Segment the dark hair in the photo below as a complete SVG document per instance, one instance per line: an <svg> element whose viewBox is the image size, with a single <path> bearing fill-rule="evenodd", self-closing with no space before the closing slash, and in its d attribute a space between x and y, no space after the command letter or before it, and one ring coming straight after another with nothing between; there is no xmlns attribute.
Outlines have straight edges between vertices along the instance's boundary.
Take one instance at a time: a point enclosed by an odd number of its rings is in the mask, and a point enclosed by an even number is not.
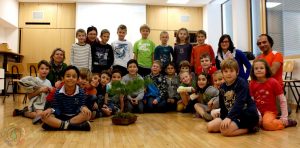
<svg viewBox="0 0 300 148"><path fill-rule="evenodd" d="M229 45L228 49L232 54L233 52L233 51L235 48L231 38L230 35L226 34L225 34L221 36L218 43L218 51L217 52L221 55L222 59L223 57L222 51L221 44L223 41L223 40L227 38L229 41Z"/></svg>
<svg viewBox="0 0 300 148"><path fill-rule="evenodd" d="M150 27L146 24L144 24L140 26L140 31L143 29L147 29L150 33Z"/></svg>
<svg viewBox="0 0 300 148"><path fill-rule="evenodd" d="M122 30L126 30L127 32L127 27L123 24L122 24L118 26L117 31L121 29Z"/></svg>
<svg viewBox="0 0 300 148"><path fill-rule="evenodd" d="M207 81L206 86L204 88L200 88L197 83L196 90L197 92L204 93L206 89L206 88L210 86L211 78L211 76L207 73L204 72L200 73L197 77L197 82L198 84L198 79L200 75L206 76L205 77Z"/></svg>
<svg viewBox="0 0 300 148"><path fill-rule="evenodd" d="M97 36L98 33L97 28L93 26L91 26L87 28L87 34L92 31L95 31Z"/></svg>
<svg viewBox="0 0 300 148"><path fill-rule="evenodd" d="M80 75L79 77L82 79L84 79L90 81L92 78L92 72L87 68L81 68L79 69Z"/></svg>
<svg viewBox="0 0 300 148"><path fill-rule="evenodd" d="M108 29L105 29L101 30L100 36L101 36L106 33L110 34L109 30Z"/></svg>
<svg viewBox="0 0 300 148"><path fill-rule="evenodd" d="M211 56L207 53L205 53L200 56L200 60L204 58L208 58L211 62Z"/></svg>
<svg viewBox="0 0 300 148"><path fill-rule="evenodd" d="M111 73L112 76L114 73L119 73L122 77L122 72L118 69L113 69Z"/></svg>
<svg viewBox="0 0 300 148"><path fill-rule="evenodd" d="M53 57L57 51L61 51L63 54L63 62L65 59L65 51L63 49L59 48L55 48L52 52L51 56L50 57L50 61L53 62L54 61Z"/></svg>
<svg viewBox="0 0 300 148"><path fill-rule="evenodd" d="M41 60L38 64L38 69L42 66L40 65L44 65L50 69L51 69L51 65L49 64L50 63L45 60Z"/></svg>
<svg viewBox="0 0 300 148"><path fill-rule="evenodd" d="M181 61L179 65L179 69L181 69L181 67L189 67L189 69L191 69L191 65L189 61L185 60Z"/></svg>
<svg viewBox="0 0 300 148"><path fill-rule="evenodd" d="M266 36L269 43L270 43L271 47L273 47L274 42L271 36L270 36L266 34L262 34L258 37ZM258 45L258 44L257 43L257 45Z"/></svg>
<svg viewBox="0 0 300 148"><path fill-rule="evenodd" d="M205 39L207 37L206 32L203 30L199 30L199 32L198 30L196 34L199 35L201 34L205 36Z"/></svg>
<svg viewBox="0 0 300 148"><path fill-rule="evenodd" d="M134 59L132 59L127 62L127 67L128 69L129 65L134 63L134 65L135 63L137 67L138 65L138 64L136 60Z"/></svg>
<svg viewBox="0 0 300 148"><path fill-rule="evenodd" d="M75 71L77 75L77 79L78 79L80 75L80 71L79 70L76 66L70 65L68 66L67 66L63 73L63 77L64 77L67 71L71 70L75 70Z"/></svg>
<svg viewBox="0 0 300 148"><path fill-rule="evenodd" d="M270 67L266 61L265 59L256 59L253 61L253 65L251 69L250 74L251 80L257 80L257 78L254 73L254 64L258 62L262 62L264 64L266 71L266 76L265 74L266 78L270 78L272 76L272 72Z"/></svg>
<svg viewBox="0 0 300 148"><path fill-rule="evenodd" d="M100 73L100 77L104 74L108 75L111 79L112 74L111 76L111 74L108 70L104 70Z"/></svg>

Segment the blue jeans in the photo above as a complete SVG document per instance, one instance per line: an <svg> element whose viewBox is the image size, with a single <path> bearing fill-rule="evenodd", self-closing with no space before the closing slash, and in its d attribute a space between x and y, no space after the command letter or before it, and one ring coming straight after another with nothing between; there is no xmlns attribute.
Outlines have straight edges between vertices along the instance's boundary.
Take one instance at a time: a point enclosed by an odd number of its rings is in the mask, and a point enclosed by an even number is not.
<svg viewBox="0 0 300 148"><path fill-rule="evenodd" d="M147 112L166 112L167 108L166 110L166 103L165 99L161 99L159 103L158 101L158 104L153 104L152 102L156 99L152 97L149 97L147 98L146 107L145 107Z"/></svg>
<svg viewBox="0 0 300 148"><path fill-rule="evenodd" d="M132 104L130 100L126 101L128 102L127 105L127 111L133 113L131 112L143 113L144 111L144 105L142 100L138 100L138 104Z"/></svg>

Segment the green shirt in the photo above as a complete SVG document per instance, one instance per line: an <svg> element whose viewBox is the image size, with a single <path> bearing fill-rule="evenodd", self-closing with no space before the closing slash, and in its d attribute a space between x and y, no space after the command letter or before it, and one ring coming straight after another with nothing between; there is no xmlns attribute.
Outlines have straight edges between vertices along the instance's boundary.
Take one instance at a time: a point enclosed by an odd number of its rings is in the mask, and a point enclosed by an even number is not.
<svg viewBox="0 0 300 148"><path fill-rule="evenodd" d="M140 66L144 68L151 68L152 64L154 49L155 49L155 45L151 40L147 39L141 39L137 41L136 41L134 45L134 53L137 57L137 61L139 65Z"/></svg>

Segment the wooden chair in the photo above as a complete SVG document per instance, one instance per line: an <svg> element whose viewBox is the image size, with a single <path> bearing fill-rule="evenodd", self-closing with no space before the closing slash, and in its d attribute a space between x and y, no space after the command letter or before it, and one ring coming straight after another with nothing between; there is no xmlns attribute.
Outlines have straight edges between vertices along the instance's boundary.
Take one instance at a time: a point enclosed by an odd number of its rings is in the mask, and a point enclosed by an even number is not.
<svg viewBox="0 0 300 148"><path fill-rule="evenodd" d="M300 87L295 83L299 83L300 81L300 80L294 79L293 76L294 64L295 64L293 60L287 60L289 61L285 61L283 65L284 78L283 80L284 84L284 88L288 86L288 89L290 89L297 104L296 112L298 112L298 110L300 107L300 94L297 88L298 87ZM286 90L284 89L284 95L285 93L286 95Z"/></svg>
<svg viewBox="0 0 300 148"><path fill-rule="evenodd" d="M38 63L27 63L27 72L29 76L33 76L37 77Z"/></svg>
<svg viewBox="0 0 300 148"><path fill-rule="evenodd" d="M19 93L18 92L19 87L18 86L18 82L24 73L24 68L22 64L23 63L19 63L9 62L7 64L7 72L4 74L7 76L5 76L8 80L7 79L7 84L5 89L4 92L5 93L4 96L3 103L5 103L5 100L8 95L8 90L9 86L13 86L12 87L13 100L15 101L15 94Z"/></svg>

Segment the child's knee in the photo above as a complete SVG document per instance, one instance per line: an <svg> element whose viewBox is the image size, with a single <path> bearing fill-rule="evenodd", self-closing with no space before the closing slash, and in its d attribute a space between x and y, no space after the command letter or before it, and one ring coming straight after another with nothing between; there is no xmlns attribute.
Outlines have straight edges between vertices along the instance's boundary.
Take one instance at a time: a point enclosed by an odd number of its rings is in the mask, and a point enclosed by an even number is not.
<svg viewBox="0 0 300 148"><path fill-rule="evenodd" d="M184 105L183 103L178 103L177 106L177 110L178 112L182 112L183 111L185 106Z"/></svg>

